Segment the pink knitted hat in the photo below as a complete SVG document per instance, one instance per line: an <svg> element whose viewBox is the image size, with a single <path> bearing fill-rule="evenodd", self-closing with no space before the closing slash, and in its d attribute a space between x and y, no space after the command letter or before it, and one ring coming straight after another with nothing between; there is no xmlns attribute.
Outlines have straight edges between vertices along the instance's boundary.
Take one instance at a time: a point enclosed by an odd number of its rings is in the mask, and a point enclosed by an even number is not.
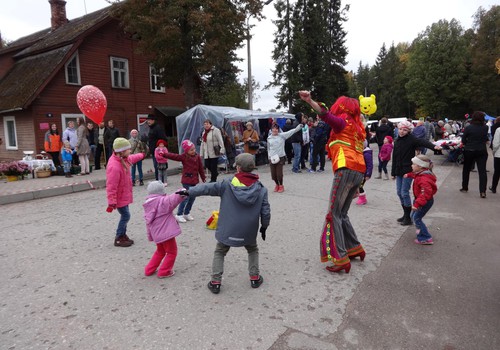
<svg viewBox="0 0 500 350"><path fill-rule="evenodd" d="M181 145L183 149L184 153L187 153L194 145L191 141L186 139L182 141Z"/></svg>

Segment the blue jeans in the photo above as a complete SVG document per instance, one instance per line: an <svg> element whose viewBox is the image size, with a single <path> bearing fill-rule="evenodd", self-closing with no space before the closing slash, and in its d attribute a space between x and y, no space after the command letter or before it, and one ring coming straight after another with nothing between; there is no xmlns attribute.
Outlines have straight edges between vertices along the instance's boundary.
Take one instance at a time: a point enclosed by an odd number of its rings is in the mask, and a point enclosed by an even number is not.
<svg viewBox="0 0 500 350"><path fill-rule="evenodd" d="M142 161L142 160L132 165L131 174L132 178L132 182L135 182L136 176L136 168L137 168L139 176L139 180L143 180Z"/></svg>
<svg viewBox="0 0 500 350"><path fill-rule="evenodd" d="M397 176L396 178L397 194L399 198L402 205L408 207L412 206L411 205L410 189L412 184L413 179L411 178L405 178L402 176Z"/></svg>
<svg viewBox="0 0 500 350"><path fill-rule="evenodd" d="M71 171L71 161L63 161L64 172L67 174L69 174Z"/></svg>
<svg viewBox="0 0 500 350"><path fill-rule="evenodd" d="M92 158L94 160L94 164L95 166L95 161L96 147L98 146L94 145L90 145L91 152Z"/></svg>
<svg viewBox="0 0 500 350"><path fill-rule="evenodd" d="M302 147L301 143L292 143L292 144L294 155L292 166L292 171L297 172L300 170L301 149Z"/></svg>
<svg viewBox="0 0 500 350"><path fill-rule="evenodd" d="M191 196L187 196L180 204L178 208L177 215L188 215L190 212L193 204L195 200L195 197ZM194 185L193 185L182 183L183 189L184 187L187 191L188 190L192 187L194 187Z"/></svg>
<svg viewBox="0 0 500 350"><path fill-rule="evenodd" d="M426 203L426 204L415 211L412 210L411 217L418 231L417 238L420 242L430 239L432 237L422 219L430 209L434 202L433 198Z"/></svg>
<svg viewBox="0 0 500 350"><path fill-rule="evenodd" d="M118 225L116 233L117 238L126 234L128 221L130 220L130 213L128 205L125 206L117 209L120 215L120 219Z"/></svg>
<svg viewBox="0 0 500 350"><path fill-rule="evenodd" d="M384 174L388 174L387 167L387 165L389 161L383 161L379 159L378 170L379 173L382 173L383 170Z"/></svg>

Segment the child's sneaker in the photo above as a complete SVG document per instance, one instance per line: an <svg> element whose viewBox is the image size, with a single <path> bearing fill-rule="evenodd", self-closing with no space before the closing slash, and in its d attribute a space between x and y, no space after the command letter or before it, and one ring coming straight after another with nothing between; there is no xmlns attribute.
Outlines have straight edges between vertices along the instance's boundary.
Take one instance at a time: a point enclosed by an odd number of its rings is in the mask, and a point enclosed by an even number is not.
<svg viewBox="0 0 500 350"><path fill-rule="evenodd" d="M250 277L251 287L254 288L259 288L259 287L263 282L263 277L260 275L255 275L257 276L252 276Z"/></svg>
<svg viewBox="0 0 500 350"><path fill-rule="evenodd" d="M433 240L431 237L430 239L422 241L420 241L417 239L414 240L414 243L422 245L433 245Z"/></svg>
<svg viewBox="0 0 500 350"><path fill-rule="evenodd" d="M194 217L190 214L187 214L183 216L185 220L190 221L194 221Z"/></svg>
<svg viewBox="0 0 500 350"><path fill-rule="evenodd" d="M170 271L170 272L164 275L162 275L158 274L157 277L161 279L163 278L167 278L171 277L175 275L175 271L173 270Z"/></svg>
<svg viewBox="0 0 500 350"><path fill-rule="evenodd" d="M185 216L179 215L175 215L175 218L177 222L181 223L185 223L188 221L183 217Z"/></svg>
<svg viewBox="0 0 500 350"><path fill-rule="evenodd" d="M221 283L216 281L210 281L207 286L210 291L215 294L218 294L220 291Z"/></svg>

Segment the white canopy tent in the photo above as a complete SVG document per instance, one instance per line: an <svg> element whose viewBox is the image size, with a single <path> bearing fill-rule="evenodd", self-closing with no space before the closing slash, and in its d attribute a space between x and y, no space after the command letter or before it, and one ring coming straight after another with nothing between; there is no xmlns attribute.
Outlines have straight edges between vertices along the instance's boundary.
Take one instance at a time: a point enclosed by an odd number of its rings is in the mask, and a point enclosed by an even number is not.
<svg viewBox="0 0 500 350"><path fill-rule="evenodd" d="M225 130L232 140L234 140L231 124L230 123L235 121L239 121L243 122L250 121L254 122L254 128L259 131L257 119L267 119L272 118L276 120L281 119L294 118L293 114L278 112L265 112L248 110L222 106L197 105L181 114L176 117L177 132L179 148L179 152L182 152L181 142L186 139L191 140L196 146L197 140L201 135L204 120L209 119L217 128Z"/></svg>

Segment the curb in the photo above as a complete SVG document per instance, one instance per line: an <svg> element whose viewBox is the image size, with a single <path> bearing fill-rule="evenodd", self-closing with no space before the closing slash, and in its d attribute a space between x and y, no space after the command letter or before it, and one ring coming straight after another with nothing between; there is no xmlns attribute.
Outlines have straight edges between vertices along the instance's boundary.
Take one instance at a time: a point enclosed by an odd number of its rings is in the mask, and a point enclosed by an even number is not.
<svg viewBox="0 0 500 350"><path fill-rule="evenodd" d="M79 192L90 190L101 189L106 187L106 179L100 179L93 182L89 180L83 183L65 184L65 185L46 187L46 188L24 192L17 193L0 196L0 205L4 205L32 200L64 195ZM178 168L175 168L167 170L167 176L179 174L182 170ZM144 173L144 180L149 180L154 179L154 173Z"/></svg>

